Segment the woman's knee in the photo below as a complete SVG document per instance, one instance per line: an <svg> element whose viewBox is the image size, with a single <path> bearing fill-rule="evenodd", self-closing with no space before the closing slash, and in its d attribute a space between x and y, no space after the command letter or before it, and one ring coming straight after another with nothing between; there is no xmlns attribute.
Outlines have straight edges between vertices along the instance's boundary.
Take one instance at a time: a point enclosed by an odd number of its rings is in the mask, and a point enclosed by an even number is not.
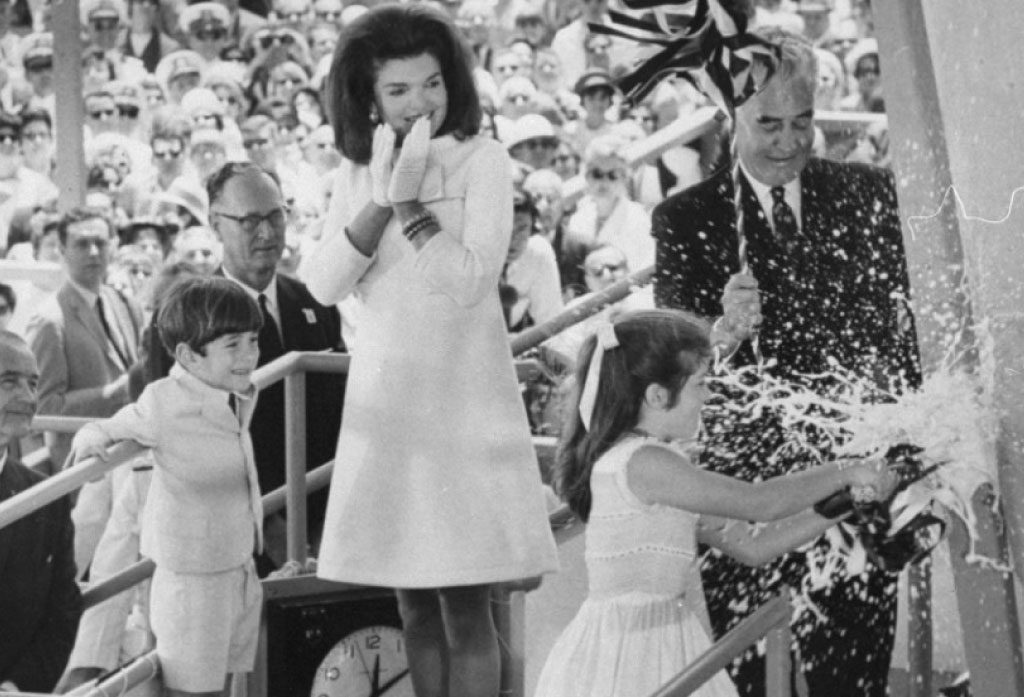
<svg viewBox="0 0 1024 697"><path fill-rule="evenodd" d="M441 617L440 601L436 590L404 590L400 589L396 591L399 612L406 629L426 624L440 621Z"/></svg>
<svg viewBox="0 0 1024 697"><path fill-rule="evenodd" d="M444 589L440 590L441 607L444 617L445 628L449 643L452 648L462 645L477 646L486 645L494 635L494 627L491 613L490 586L475 586Z"/></svg>

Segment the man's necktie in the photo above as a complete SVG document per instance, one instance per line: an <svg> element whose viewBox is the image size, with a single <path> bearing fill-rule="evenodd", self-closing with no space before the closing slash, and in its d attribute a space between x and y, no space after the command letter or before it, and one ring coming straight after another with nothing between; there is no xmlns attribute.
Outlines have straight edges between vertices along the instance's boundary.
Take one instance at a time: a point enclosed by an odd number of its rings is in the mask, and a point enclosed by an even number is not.
<svg viewBox="0 0 1024 697"><path fill-rule="evenodd" d="M237 399L234 393L229 393L228 398L228 403L229 407L233 413L237 416L238 412L237 405Z"/></svg>
<svg viewBox="0 0 1024 697"><path fill-rule="evenodd" d="M118 339L118 337L113 331L107 319L105 312L104 304L101 296L97 295L96 308L101 324L108 340L126 368L131 367L131 362L128 358L124 348Z"/></svg>
<svg viewBox="0 0 1024 697"><path fill-rule="evenodd" d="M259 294L258 299L259 306L263 317L263 325L259 333L258 338L261 365L267 363L284 354L284 349L277 323L268 310L267 301L265 294Z"/></svg>
<svg viewBox="0 0 1024 697"><path fill-rule="evenodd" d="M772 212L774 229L777 240L784 246L789 247L797 241L798 235L798 228L796 219L792 209L785 199L785 190L783 186L776 186L771 189L773 203Z"/></svg>

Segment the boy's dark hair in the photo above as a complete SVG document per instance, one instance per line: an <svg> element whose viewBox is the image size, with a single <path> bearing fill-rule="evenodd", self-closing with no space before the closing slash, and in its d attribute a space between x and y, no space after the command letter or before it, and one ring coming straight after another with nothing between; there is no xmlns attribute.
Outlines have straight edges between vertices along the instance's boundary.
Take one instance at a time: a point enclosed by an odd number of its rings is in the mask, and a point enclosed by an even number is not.
<svg viewBox="0 0 1024 697"><path fill-rule="evenodd" d="M173 356L179 344L184 343L194 352L205 356L205 345L227 334L257 331L262 327L263 319L258 304L237 283L221 277L198 277L186 277L173 285L164 298L158 313L157 324L160 339L166 350Z"/></svg>
<svg viewBox="0 0 1024 697"><path fill-rule="evenodd" d="M89 220L96 219L103 221L106 225L108 229L108 234L113 238L114 227L104 211L98 208L86 206L80 206L72 209L63 215L60 219L57 226L59 239L62 246L67 244L67 234L69 226L72 224Z"/></svg>
<svg viewBox="0 0 1024 697"><path fill-rule="evenodd" d="M374 103L374 85L381 67L387 60L411 58L426 53L434 57L440 66L447 95L447 113L437 135L452 134L461 139L478 134L481 118L481 108L472 73L472 53L449 18L440 11L424 4L389 4L375 7L342 29L325 86L327 108L335 133L335 140L342 153L353 162L364 164L370 159L374 125L369 117Z"/></svg>

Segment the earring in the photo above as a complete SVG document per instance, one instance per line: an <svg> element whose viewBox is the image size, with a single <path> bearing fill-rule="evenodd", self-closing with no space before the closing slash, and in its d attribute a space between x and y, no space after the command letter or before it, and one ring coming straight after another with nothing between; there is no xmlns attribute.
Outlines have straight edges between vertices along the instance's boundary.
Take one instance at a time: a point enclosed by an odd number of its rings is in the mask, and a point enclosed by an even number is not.
<svg viewBox="0 0 1024 697"><path fill-rule="evenodd" d="M376 125L380 122L379 115L376 106L371 106L369 117L371 124Z"/></svg>

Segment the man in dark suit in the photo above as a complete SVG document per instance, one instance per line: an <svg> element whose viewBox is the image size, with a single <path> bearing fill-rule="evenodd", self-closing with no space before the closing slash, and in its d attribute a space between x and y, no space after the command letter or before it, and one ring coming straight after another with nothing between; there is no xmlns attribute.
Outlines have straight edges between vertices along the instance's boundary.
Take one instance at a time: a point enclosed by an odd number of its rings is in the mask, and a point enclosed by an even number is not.
<svg viewBox="0 0 1024 697"><path fill-rule="evenodd" d="M913 329L906 303L908 285L894 183L890 173L864 165L839 164L811 158L816 72L814 52L804 40L780 31L764 35L782 50L782 65L763 90L737 109L736 126L748 273L741 273L732 175L729 168L659 204L653 215L653 233L657 239L656 301L659 306L682 308L716 320L717 333L730 338L733 365L750 365L756 360L750 344L739 344L757 331L762 355L775 361L769 372L823 390L828 382L804 377L830 371L829 359L884 388L919 384L920 377ZM864 575L839 571L826 588L807 593L822 615L803 610L793 626L800 648L801 667L812 696L883 696L885 692L895 625L896 577L868 563ZM809 456L774 457L785 433L772 415L753 418L712 412L708 417L705 460L709 467L746 479L775 476L814 464ZM712 557L704 567L704 582L715 635L720 636L786 583L801 589L812 555L793 553L773 567L747 570L731 560ZM734 676L742 695L764 694L763 661L746 660ZM815 552L825 553L838 536L825 536L815 544Z"/></svg>
<svg viewBox="0 0 1024 697"><path fill-rule="evenodd" d="M63 671L74 641L82 608L73 555L73 532L68 499L62 498L0 530L0 691L51 692ZM39 374L34 357L25 341L13 333L0 330L0 503L43 481L45 476L23 465L8 454L8 444L28 434L35 412Z"/></svg>
<svg viewBox="0 0 1024 697"><path fill-rule="evenodd" d="M264 314L264 326L260 333L260 366L290 351L343 351L338 308L323 306L316 302L301 282L276 272L283 251L287 214L278 180L270 173L252 163L225 164L208 182L211 223L223 242L223 275L240 284L255 298ZM250 426L261 490L264 494L285 484L284 390L282 381L262 390ZM345 381L343 375L313 374L307 378L306 432L307 466L309 470L333 458L337 441ZM283 526L281 516L271 516L265 523L268 550L274 564L282 563ZM326 492L320 492L309 499L310 539L318 540L326 504ZM261 572L269 571L264 559Z"/></svg>

